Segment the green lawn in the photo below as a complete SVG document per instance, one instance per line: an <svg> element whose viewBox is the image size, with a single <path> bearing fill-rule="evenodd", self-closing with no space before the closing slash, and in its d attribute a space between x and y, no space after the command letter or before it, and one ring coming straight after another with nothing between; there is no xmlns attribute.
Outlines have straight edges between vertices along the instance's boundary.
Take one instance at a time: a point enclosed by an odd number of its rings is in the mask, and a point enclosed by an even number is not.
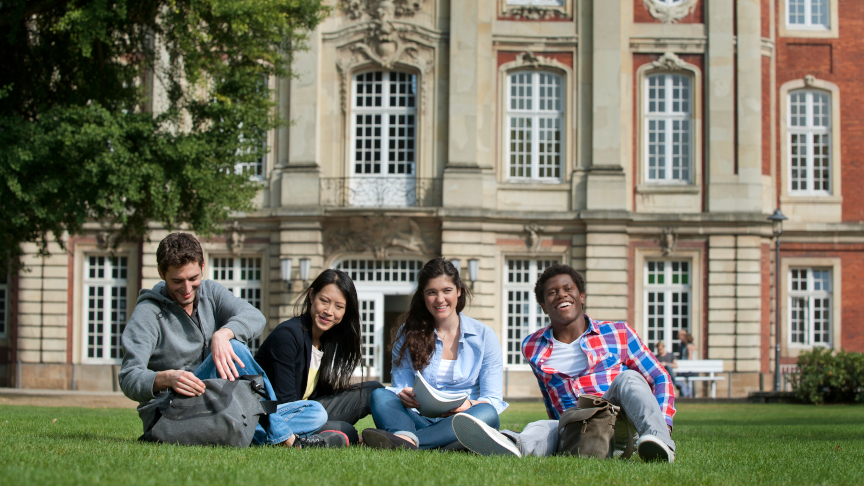
<svg viewBox="0 0 864 486"><path fill-rule="evenodd" d="M0 406L0 484L149 484L160 485L249 484L280 485L344 484L492 484L496 485L623 484L653 484L665 486L680 484L864 484L864 406L834 406L721 404L681 404L676 419L675 438L679 455L674 464L645 464L636 459L625 461L602 461L562 457L524 458L482 457L467 453L411 452L387 452L358 448L346 450L287 450L270 446L242 450L137 443L141 425L134 410ZM532 420L546 418L540 403L514 403L502 416L503 427L519 429ZM371 419L365 419L357 427L371 426Z"/></svg>

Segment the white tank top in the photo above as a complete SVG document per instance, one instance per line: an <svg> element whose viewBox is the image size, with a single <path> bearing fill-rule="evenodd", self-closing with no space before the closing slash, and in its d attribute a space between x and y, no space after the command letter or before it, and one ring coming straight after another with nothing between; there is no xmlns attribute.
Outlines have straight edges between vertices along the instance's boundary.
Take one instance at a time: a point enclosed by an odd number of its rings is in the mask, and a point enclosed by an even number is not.
<svg viewBox="0 0 864 486"><path fill-rule="evenodd" d="M451 383L453 382L453 378L456 360L451 360L441 359L437 374L437 382L440 386L440 384Z"/></svg>

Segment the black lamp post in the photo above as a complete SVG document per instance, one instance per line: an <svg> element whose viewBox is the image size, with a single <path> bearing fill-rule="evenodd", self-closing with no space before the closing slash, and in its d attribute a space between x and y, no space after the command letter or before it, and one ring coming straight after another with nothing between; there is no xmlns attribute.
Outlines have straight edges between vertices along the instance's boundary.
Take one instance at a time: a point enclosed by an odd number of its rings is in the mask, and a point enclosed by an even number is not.
<svg viewBox="0 0 864 486"><path fill-rule="evenodd" d="M782 233L782 229L783 221L787 219L779 208L767 219L772 221L775 243L775 323L776 327L775 334L775 368L774 391L780 391L781 385L780 359L781 351L781 328L780 301L781 297L780 284L780 237Z"/></svg>

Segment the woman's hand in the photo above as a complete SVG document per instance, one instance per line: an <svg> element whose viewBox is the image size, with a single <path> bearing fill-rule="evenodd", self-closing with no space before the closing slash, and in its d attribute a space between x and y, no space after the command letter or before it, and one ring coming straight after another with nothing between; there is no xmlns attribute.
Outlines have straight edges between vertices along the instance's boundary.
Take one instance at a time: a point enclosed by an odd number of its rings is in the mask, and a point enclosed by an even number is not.
<svg viewBox="0 0 864 486"><path fill-rule="evenodd" d="M416 401L415 396L411 387L406 387L397 395L400 399L402 403L405 408L419 408L420 404Z"/></svg>
<svg viewBox="0 0 864 486"><path fill-rule="evenodd" d="M450 411L445 413L441 415L441 418L445 418L458 413L463 412L471 408L471 407L478 402L473 402L469 399L466 399L460 406L450 410Z"/></svg>

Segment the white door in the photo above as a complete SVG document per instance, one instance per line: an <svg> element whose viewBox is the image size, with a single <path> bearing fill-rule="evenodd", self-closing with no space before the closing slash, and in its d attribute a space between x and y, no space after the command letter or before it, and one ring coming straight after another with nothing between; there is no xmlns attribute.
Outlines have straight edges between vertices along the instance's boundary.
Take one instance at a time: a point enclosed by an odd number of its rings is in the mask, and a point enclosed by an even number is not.
<svg viewBox="0 0 864 486"><path fill-rule="evenodd" d="M361 334L361 369L356 370L358 375L363 373L376 376L382 381L381 375L383 371L382 364L383 342L384 344L383 334L384 324L383 320L384 310L384 294L379 292L358 292Z"/></svg>

